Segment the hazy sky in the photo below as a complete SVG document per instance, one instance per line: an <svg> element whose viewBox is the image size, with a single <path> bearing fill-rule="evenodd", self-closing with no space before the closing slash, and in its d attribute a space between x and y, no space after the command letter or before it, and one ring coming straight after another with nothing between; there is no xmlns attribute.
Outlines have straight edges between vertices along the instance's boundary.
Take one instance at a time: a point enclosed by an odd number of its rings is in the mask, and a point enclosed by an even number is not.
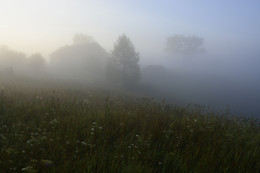
<svg viewBox="0 0 260 173"><path fill-rule="evenodd" d="M36 52L40 52L46 56L58 47L72 43L72 38L75 33L82 33L93 36L107 51L111 50L114 42L117 38L119 34L125 33L132 41L135 45L137 50L142 54L154 54L162 52L165 46L165 41L168 36L176 34L193 35L197 35L205 38L208 49L215 49L236 46L250 46L259 47L260 41L260 1L258 0L198 0L194 1L182 0L130 0L128 1L112 0L14 0L0 0L0 43L8 46L13 49L22 51L28 54Z"/></svg>

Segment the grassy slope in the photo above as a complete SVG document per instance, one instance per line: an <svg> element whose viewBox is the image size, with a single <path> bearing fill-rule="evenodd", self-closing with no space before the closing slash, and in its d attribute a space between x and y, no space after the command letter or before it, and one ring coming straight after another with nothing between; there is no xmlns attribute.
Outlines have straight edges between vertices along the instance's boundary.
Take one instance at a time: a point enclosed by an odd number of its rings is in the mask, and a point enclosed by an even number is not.
<svg viewBox="0 0 260 173"><path fill-rule="evenodd" d="M105 92L94 90L57 90L9 86L2 91L0 97L0 172L14 171L43 172L163 172L260 172L260 138L259 123L253 120L235 117L229 118L225 115L215 115L211 113L203 114L203 107L183 108L154 102L146 98L136 99L118 97L108 98Z"/></svg>

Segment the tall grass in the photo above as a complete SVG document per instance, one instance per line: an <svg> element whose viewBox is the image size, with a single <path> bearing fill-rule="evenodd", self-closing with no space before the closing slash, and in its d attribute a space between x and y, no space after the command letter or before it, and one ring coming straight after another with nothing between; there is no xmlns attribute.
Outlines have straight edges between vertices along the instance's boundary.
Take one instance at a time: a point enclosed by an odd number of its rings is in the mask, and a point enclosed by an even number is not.
<svg viewBox="0 0 260 173"><path fill-rule="evenodd" d="M186 108L157 103L152 100L143 98L137 99L118 97L109 98L104 92L93 90L57 90L34 88L23 88L9 85L8 89L2 90L0 96L0 172L111 172L260 172L260 137L259 124L256 120L229 116L224 114L205 113L203 107L197 106L190 108Z"/></svg>

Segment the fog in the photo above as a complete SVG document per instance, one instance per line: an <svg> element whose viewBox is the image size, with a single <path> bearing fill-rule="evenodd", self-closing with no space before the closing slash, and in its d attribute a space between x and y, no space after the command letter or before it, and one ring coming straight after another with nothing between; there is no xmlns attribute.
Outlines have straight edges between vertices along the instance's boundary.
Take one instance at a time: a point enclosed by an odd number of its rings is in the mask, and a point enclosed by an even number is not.
<svg viewBox="0 0 260 173"><path fill-rule="evenodd" d="M256 19L260 18L259 2L222 2L211 4L203 0L193 5L182 2L153 2L145 1L139 4L135 1L126 3L111 1L111 3L104 1L96 2L92 1L84 2L80 1L70 2L56 1L58 2L47 1L40 6L29 0L24 5L14 1L13 3L2 3L0 10L4 6L13 10L2 9L0 17L4 22L0 29L0 85L16 77L47 80L66 81L79 85L97 87L113 91L120 90L140 96L154 97L157 101L164 100L168 103L181 105L194 104L200 104L208 106L216 112L225 110L228 105L232 113L251 117L260 117L260 53L259 49L260 41L260 22ZM120 52L128 46L132 48L127 51L127 55ZM16 20L13 6L20 15ZM123 60L119 57L128 56L134 58ZM37 11L37 9L47 9L51 7L46 15L44 10ZM82 6L86 7L86 11Z"/></svg>

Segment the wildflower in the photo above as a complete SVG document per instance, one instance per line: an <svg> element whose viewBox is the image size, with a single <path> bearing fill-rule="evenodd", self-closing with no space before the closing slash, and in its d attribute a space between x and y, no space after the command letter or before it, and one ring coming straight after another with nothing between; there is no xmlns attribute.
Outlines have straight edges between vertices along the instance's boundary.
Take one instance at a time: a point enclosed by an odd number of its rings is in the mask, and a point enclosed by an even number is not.
<svg viewBox="0 0 260 173"><path fill-rule="evenodd" d="M33 163L37 163L39 161L35 159L31 159L30 162Z"/></svg>
<svg viewBox="0 0 260 173"><path fill-rule="evenodd" d="M36 98L37 100L41 100L43 98L41 96L37 96Z"/></svg>
<svg viewBox="0 0 260 173"><path fill-rule="evenodd" d="M55 120L50 121L50 124L54 125L52 124L57 124L58 123L57 119L53 119Z"/></svg>
<svg viewBox="0 0 260 173"><path fill-rule="evenodd" d="M17 169L17 167L12 167L14 168L9 168L9 170L10 170L13 171L11 170L16 171Z"/></svg>
<svg viewBox="0 0 260 173"><path fill-rule="evenodd" d="M45 152L45 149L44 148L40 148L41 151L44 152Z"/></svg>
<svg viewBox="0 0 260 173"><path fill-rule="evenodd" d="M6 140L6 137L2 134L0 135L3 140Z"/></svg>
<svg viewBox="0 0 260 173"><path fill-rule="evenodd" d="M96 129L92 128L91 127L91 131L94 131Z"/></svg>
<svg viewBox="0 0 260 173"><path fill-rule="evenodd" d="M158 162L159 165L162 165L162 162Z"/></svg>
<svg viewBox="0 0 260 173"><path fill-rule="evenodd" d="M137 133L136 135L137 139L139 136Z"/></svg>
<svg viewBox="0 0 260 173"><path fill-rule="evenodd" d="M89 104L89 100L86 99L86 97L83 101L83 102L84 105L88 105Z"/></svg>
<svg viewBox="0 0 260 173"><path fill-rule="evenodd" d="M87 143L83 141L80 143L85 146L87 145Z"/></svg>
<svg viewBox="0 0 260 173"><path fill-rule="evenodd" d="M46 167L52 166L53 162L54 161L48 160L41 160L41 162L44 166L48 166Z"/></svg>
<svg viewBox="0 0 260 173"><path fill-rule="evenodd" d="M27 167L21 169L21 171L27 172L31 172L32 173L37 171L31 166L27 166Z"/></svg>

